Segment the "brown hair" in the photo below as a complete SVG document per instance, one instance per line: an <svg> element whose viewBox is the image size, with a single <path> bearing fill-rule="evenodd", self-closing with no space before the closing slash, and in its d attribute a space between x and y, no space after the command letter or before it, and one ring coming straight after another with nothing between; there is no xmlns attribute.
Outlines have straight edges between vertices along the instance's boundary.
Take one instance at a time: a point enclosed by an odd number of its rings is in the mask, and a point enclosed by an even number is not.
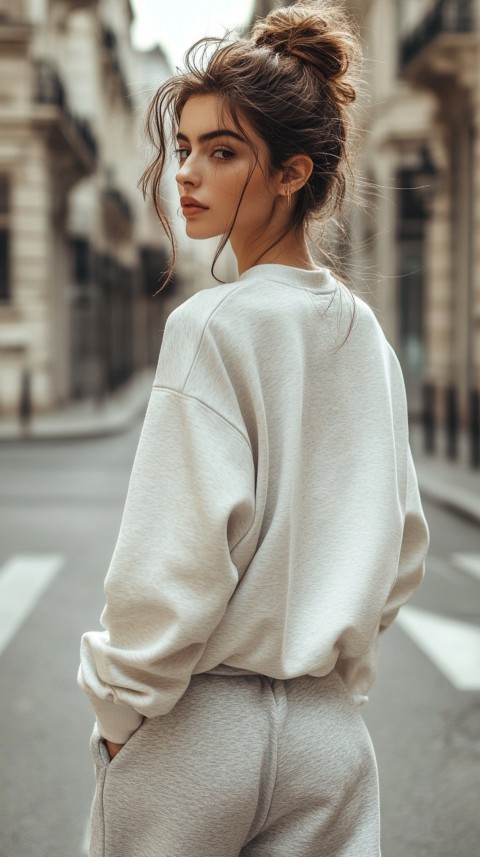
<svg viewBox="0 0 480 857"><path fill-rule="evenodd" d="M313 160L313 170L306 184L296 192L286 228L271 247L276 245L290 230L308 227L312 223L322 223L342 208L347 186L347 173L354 180L350 162L350 126L349 105L356 100L356 90L351 72L360 58L359 41L354 27L341 4L320 0L300 0L292 5L275 9L254 23L249 34L231 41L229 32L224 38L205 37L196 42L185 54L185 70L170 78L159 87L148 108L146 120L146 132L157 153L139 180L145 198L150 185L157 215L171 243L172 256L163 286L167 285L173 273L176 260L175 239L167 217L160 204L160 186L167 155L166 118L170 119L173 143L179 125L183 107L191 96L213 94L218 95L221 112L227 113L241 134L248 139L248 131L242 124L242 118L266 142L270 156L269 170L273 173L293 154L306 154ZM212 264L212 271L230 236L245 191L258 158L253 141L248 141L255 161L245 183L232 223L221 241Z"/></svg>

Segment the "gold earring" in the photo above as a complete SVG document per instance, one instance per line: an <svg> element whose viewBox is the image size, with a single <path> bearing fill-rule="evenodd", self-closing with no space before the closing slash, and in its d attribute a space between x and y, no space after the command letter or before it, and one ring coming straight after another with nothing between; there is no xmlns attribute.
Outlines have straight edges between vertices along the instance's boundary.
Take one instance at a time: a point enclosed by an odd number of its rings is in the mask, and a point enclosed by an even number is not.
<svg viewBox="0 0 480 857"><path fill-rule="evenodd" d="M287 195L287 209L290 205L291 199L291 187L289 183L287 190L286 197Z"/></svg>

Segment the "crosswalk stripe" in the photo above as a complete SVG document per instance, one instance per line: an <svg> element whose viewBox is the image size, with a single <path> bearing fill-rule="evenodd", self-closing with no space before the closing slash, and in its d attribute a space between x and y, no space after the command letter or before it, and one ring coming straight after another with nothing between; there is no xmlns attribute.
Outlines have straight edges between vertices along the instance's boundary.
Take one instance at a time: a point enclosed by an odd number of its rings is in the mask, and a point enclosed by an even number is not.
<svg viewBox="0 0 480 857"><path fill-rule="evenodd" d="M81 848L81 853L82 857L89 854L90 846L91 833L90 826L90 817L89 815L85 828Z"/></svg>
<svg viewBox="0 0 480 857"><path fill-rule="evenodd" d="M64 564L64 557L59 554L16 554L9 558L0 569L0 654L3 652L46 589Z"/></svg>
<svg viewBox="0 0 480 857"><path fill-rule="evenodd" d="M410 607L402 607L396 621L400 626L451 683L456 689L470 691L480 690L480 628L461 621L455 620Z"/></svg>
<svg viewBox="0 0 480 857"><path fill-rule="evenodd" d="M480 553L455 553L451 555L451 564L457 569L466 573L476 579L480 580Z"/></svg>

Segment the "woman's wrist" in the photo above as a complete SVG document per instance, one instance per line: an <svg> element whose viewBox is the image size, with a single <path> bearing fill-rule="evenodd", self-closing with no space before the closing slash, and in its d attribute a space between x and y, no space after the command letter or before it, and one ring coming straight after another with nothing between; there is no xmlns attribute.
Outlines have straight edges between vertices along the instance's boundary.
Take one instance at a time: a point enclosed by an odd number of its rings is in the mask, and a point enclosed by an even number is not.
<svg viewBox="0 0 480 857"><path fill-rule="evenodd" d="M120 744L104 739L111 759L113 759L118 753L123 748L124 744Z"/></svg>

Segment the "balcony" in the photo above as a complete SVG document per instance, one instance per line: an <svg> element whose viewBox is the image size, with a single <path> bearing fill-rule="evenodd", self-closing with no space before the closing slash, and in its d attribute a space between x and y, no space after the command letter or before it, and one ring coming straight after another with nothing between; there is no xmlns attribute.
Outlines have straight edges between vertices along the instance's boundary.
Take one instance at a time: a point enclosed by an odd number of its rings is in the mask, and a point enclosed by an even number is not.
<svg viewBox="0 0 480 857"><path fill-rule="evenodd" d="M455 75L456 67L461 53L478 44L478 26L475 19L475 3L471 0L434 0L426 13L414 28L403 37L400 44L400 68L405 77L422 82L422 78L429 78L437 76Z"/></svg>
<svg viewBox="0 0 480 857"><path fill-rule="evenodd" d="M66 13L80 9L93 7L98 6L99 0L50 0L52 6L63 7Z"/></svg>
<svg viewBox="0 0 480 857"><path fill-rule="evenodd" d="M105 233L113 240L122 242L127 241L131 238L133 229L134 215L132 207L128 199L118 188L108 184L104 189L102 195L102 203L103 217Z"/></svg>
<svg viewBox="0 0 480 857"><path fill-rule="evenodd" d="M23 0L0 0L0 23L9 22L13 21L18 22L24 20L25 12L24 4Z"/></svg>
<svg viewBox="0 0 480 857"><path fill-rule="evenodd" d="M26 17L24 3L20 0L0 0L0 43L2 55L16 53L19 49L23 54L27 49L32 33L32 28Z"/></svg>
<svg viewBox="0 0 480 857"><path fill-rule="evenodd" d="M88 120L75 115L70 111L64 86L57 69L51 61L44 59L35 60L34 118L35 124L46 133L50 147L58 163L69 163L70 180L66 184L71 186L75 181L96 171L97 143Z"/></svg>

